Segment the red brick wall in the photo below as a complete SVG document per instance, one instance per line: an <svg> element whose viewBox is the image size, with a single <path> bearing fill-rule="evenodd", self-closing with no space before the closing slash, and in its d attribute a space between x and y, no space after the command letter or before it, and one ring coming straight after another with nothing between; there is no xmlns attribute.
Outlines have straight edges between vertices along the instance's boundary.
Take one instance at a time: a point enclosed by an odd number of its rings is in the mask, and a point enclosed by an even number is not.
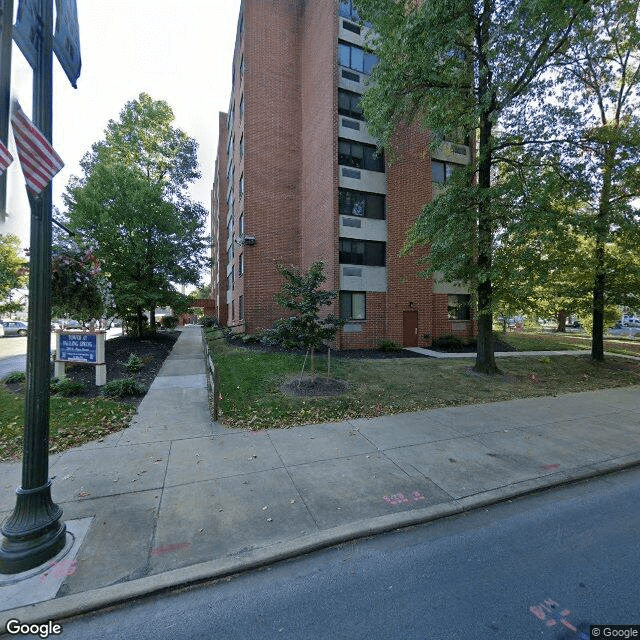
<svg viewBox="0 0 640 640"><path fill-rule="evenodd" d="M249 332L270 326L281 313L272 296L280 289L282 280L276 269L277 262L300 265L301 230L300 226L301 178L300 25L302 15L299 0L245 0L244 60L245 114L244 132L245 142L244 176L246 186L243 207L239 206L239 199L236 194L237 210L244 209L245 233L256 237L256 245L244 247L246 280L244 286L246 324ZM236 168L236 182L242 172ZM239 141L239 129L235 137Z"/></svg>
<svg viewBox="0 0 640 640"><path fill-rule="evenodd" d="M226 290L226 228L227 206L226 200L227 182L226 176L227 156L226 151L227 129L227 114L219 111L218 120L218 145L212 197L212 236L213 240L212 251L213 265L212 274L212 297L219 300L219 305L216 311L216 316L219 322L224 324L227 317ZM219 198L216 204L214 195L216 190Z"/></svg>
<svg viewBox="0 0 640 640"><path fill-rule="evenodd" d="M335 289L339 288L337 191L338 185L337 144L337 7L335 0L316 0L305 3L302 26L301 43L301 94L302 132L301 230L302 244L301 267L306 269L315 261L321 260L325 261L326 289ZM337 299L330 311L338 313Z"/></svg>
<svg viewBox="0 0 640 640"><path fill-rule="evenodd" d="M415 127L400 127L394 138L394 145L398 153L398 159L392 164L387 163L387 197L388 231L387 254L388 287L387 302L388 338L400 344L403 340L403 311L412 309L418 312L418 337L435 332L440 313L434 306L431 280L418 277L417 273L420 269L416 262L416 256L400 257L399 253L404 244L406 232L420 213L423 205L433 198L430 156L428 152L429 136ZM419 344L424 345L424 341L419 339Z"/></svg>

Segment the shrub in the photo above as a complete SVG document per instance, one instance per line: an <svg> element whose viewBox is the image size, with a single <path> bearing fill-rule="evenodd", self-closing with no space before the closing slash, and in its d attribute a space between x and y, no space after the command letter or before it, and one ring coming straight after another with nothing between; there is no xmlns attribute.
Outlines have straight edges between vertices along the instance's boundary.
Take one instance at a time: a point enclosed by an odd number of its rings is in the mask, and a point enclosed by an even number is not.
<svg viewBox="0 0 640 640"><path fill-rule="evenodd" d="M112 380L105 384L102 390L102 395L110 397L139 396L146 393L145 387L132 378L121 378L119 379Z"/></svg>
<svg viewBox="0 0 640 640"><path fill-rule="evenodd" d="M131 353L127 361L124 365L127 370L131 373L139 372L143 367L143 363L141 358L135 354Z"/></svg>
<svg viewBox="0 0 640 640"><path fill-rule="evenodd" d="M6 384L25 382L26 378L26 372L12 372L3 378L2 382Z"/></svg>
<svg viewBox="0 0 640 640"><path fill-rule="evenodd" d="M50 393L67 397L80 394L85 390L85 384L79 381L74 381L67 378L53 378L50 382Z"/></svg>
<svg viewBox="0 0 640 640"><path fill-rule="evenodd" d="M261 341L261 337L260 335L250 334L244 334L241 336L241 340L245 343L252 344L260 343Z"/></svg>
<svg viewBox="0 0 640 640"><path fill-rule="evenodd" d="M218 327L219 325L217 318L211 317L205 317L204 321L203 323L205 328L207 328Z"/></svg>
<svg viewBox="0 0 640 640"><path fill-rule="evenodd" d="M452 351L454 352L465 348L469 343L457 336L450 334L444 334L433 340L432 347L446 351Z"/></svg>
<svg viewBox="0 0 640 640"><path fill-rule="evenodd" d="M402 351L402 346L391 340L387 339L384 339L379 342L379 350L386 352L398 352Z"/></svg>
<svg viewBox="0 0 640 640"><path fill-rule="evenodd" d="M168 329L175 329L179 322L176 316L170 315L172 316L165 316L162 318L160 323L163 328Z"/></svg>

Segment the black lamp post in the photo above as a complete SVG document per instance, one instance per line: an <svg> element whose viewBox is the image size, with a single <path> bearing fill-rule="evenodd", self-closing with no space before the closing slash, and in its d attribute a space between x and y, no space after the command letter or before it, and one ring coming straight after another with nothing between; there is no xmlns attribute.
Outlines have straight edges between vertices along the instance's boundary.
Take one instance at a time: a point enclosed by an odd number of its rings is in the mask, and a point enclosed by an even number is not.
<svg viewBox="0 0 640 640"><path fill-rule="evenodd" d="M66 525L60 521L62 509L52 501L48 466L49 444L49 385L51 290L51 227L52 193L50 183L37 198L30 194L31 216L30 271L29 280L29 329L27 347L27 376L22 473L22 484L16 491L16 504L13 512L1 528L4 538L0 547L0 573L14 574L36 567L50 559L63 549L66 541ZM33 43L37 51L37 63L34 67L33 84L33 123L50 142L52 133L52 33L53 11L52 0L35 0L41 20L37 34Z"/></svg>

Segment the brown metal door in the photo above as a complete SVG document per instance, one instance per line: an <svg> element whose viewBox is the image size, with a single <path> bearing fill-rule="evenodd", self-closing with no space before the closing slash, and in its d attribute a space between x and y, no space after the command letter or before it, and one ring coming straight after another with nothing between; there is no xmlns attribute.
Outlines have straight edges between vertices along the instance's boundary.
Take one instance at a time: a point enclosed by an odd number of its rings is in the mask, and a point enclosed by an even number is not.
<svg viewBox="0 0 640 640"><path fill-rule="evenodd" d="M417 311L403 311L403 347L414 347L418 346L418 315Z"/></svg>

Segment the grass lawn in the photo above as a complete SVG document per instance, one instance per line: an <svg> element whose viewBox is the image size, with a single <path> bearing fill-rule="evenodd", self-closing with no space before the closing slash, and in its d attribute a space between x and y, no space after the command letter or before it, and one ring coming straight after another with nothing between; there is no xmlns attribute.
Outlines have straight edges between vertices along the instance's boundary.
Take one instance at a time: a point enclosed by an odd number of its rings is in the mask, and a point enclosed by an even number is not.
<svg viewBox="0 0 640 640"><path fill-rule="evenodd" d="M70 399L62 397L50 397L50 452L52 453L80 445L86 442L101 438L112 432L119 431L127 425L134 411L132 406L104 399ZM22 448L24 413L24 398L0 385L0 461L19 460L22 455Z"/></svg>
<svg viewBox="0 0 640 640"><path fill-rule="evenodd" d="M463 359L438 360L425 358L368 360L331 359L331 377L346 381L350 387L344 395L328 398L305 398L286 396L278 390L282 383L300 374L304 358L296 355L262 352L228 345L215 330L208 330L206 334L214 360L220 371L222 421L229 426L257 429L336 421L442 407L590 390L635 384L640 384L640 361L610 357L602 364L596 364L587 356L522 357L500 358L498 362L503 374L490 377L472 372L473 360ZM326 357L318 359L318 370L325 375L327 364Z"/></svg>
<svg viewBox="0 0 640 640"><path fill-rule="evenodd" d="M524 332L509 332L505 334L497 331L496 336L520 351L533 351L544 350L548 351L567 350L591 350L591 338L588 334L523 331ZM611 336L604 339L604 348L607 352L627 355L640 356L640 339L636 338Z"/></svg>

